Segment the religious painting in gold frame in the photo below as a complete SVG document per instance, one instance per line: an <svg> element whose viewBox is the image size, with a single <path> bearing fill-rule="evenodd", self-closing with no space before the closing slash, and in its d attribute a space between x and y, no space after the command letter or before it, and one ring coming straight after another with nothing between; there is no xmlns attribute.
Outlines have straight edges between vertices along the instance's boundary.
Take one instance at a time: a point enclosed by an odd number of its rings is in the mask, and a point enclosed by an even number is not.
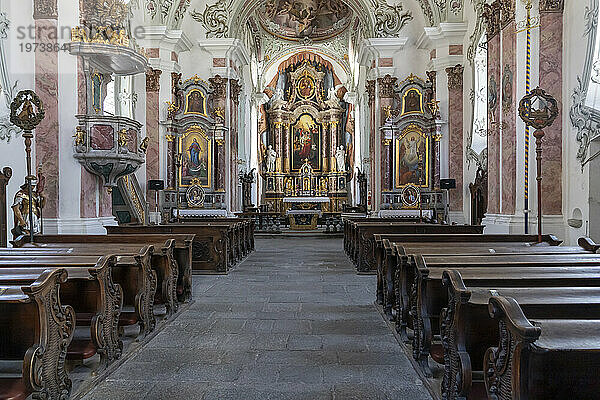
<svg viewBox="0 0 600 400"><path fill-rule="evenodd" d="M314 171L321 171L322 125L315 120L310 114L306 113L300 116L292 127L291 150L291 169L295 172L299 171L304 163L307 159Z"/></svg>
<svg viewBox="0 0 600 400"><path fill-rule="evenodd" d="M310 75L306 71L298 80L296 84L296 90L297 94L301 99L306 100L310 99L314 96L316 89L315 79Z"/></svg>
<svg viewBox="0 0 600 400"><path fill-rule="evenodd" d="M192 89L187 93L186 98L186 105L185 109L184 114L193 114L202 115L206 116L206 98L204 94L200 90L196 89Z"/></svg>
<svg viewBox="0 0 600 400"><path fill-rule="evenodd" d="M182 162L179 174L179 183L180 187L189 187L193 184L197 184L204 188L211 188L212 166L212 142L206 133L204 129L199 126L195 125L186 130L179 139L179 149L182 154Z"/></svg>
<svg viewBox="0 0 600 400"><path fill-rule="evenodd" d="M402 100L402 111L401 115L411 114L416 113L423 113L423 98L422 94L419 90L415 88L411 88L404 93Z"/></svg>
<svg viewBox="0 0 600 400"><path fill-rule="evenodd" d="M395 187L401 189L408 185L412 185L428 189L430 176L429 168L430 158L430 138L423 132L421 128L415 125L409 125L396 140L395 163Z"/></svg>

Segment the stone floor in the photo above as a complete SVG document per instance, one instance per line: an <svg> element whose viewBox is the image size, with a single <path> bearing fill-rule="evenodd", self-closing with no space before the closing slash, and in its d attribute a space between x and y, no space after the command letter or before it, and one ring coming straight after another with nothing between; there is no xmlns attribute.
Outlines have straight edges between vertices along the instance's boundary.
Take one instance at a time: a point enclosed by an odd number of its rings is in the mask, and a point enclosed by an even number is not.
<svg viewBox="0 0 600 400"><path fill-rule="evenodd" d="M101 400L116 399L329 399L427 399L431 398L373 303L375 283L375 276L357 276L344 253L341 239L315 238L256 239L256 251L227 276L194 276L194 303L84 398Z"/></svg>

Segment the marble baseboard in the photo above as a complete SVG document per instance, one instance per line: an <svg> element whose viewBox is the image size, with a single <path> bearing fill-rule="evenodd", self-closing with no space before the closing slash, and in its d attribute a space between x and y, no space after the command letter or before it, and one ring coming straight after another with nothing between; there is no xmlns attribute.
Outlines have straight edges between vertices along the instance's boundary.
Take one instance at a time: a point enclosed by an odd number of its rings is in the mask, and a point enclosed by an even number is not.
<svg viewBox="0 0 600 400"><path fill-rule="evenodd" d="M49 234L107 234L103 226L117 225L117 220L113 217L101 217L99 218L76 218L70 219L60 218L56 219L44 218L44 233Z"/></svg>
<svg viewBox="0 0 600 400"><path fill-rule="evenodd" d="M484 233L489 234L524 234L524 215L487 214L482 223L485 226ZM543 217L543 234L553 234L560 239L565 239L566 222L562 215L548 215ZM529 220L529 234L537 234L537 215L530 215Z"/></svg>

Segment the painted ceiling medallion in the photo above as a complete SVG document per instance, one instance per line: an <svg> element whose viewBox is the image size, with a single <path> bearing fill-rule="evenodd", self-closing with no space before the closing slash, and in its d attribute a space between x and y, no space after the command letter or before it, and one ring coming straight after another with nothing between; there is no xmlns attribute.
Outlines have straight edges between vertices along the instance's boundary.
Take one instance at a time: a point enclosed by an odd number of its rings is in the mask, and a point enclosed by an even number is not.
<svg viewBox="0 0 600 400"><path fill-rule="evenodd" d="M274 35L281 38L296 41L308 38L314 41L325 40L341 33L348 27L352 20L352 13L349 7L340 0L268 0L259 10L257 14L258 19L265 30Z"/></svg>

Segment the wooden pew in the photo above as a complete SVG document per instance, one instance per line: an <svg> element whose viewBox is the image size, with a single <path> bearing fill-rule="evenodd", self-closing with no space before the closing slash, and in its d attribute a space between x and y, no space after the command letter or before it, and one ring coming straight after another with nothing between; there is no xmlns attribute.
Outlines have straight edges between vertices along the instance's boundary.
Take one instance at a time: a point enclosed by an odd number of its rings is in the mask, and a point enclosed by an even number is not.
<svg viewBox="0 0 600 400"><path fill-rule="evenodd" d="M240 242L240 251L243 255L247 255L255 250L255 239L254 235L255 227L255 222L252 218L238 217L233 218L217 217L209 217L211 218L184 219L180 222L185 224L203 223L229 223L238 224L238 227L241 229L239 235L241 239Z"/></svg>
<svg viewBox="0 0 600 400"><path fill-rule="evenodd" d="M51 262L45 263L45 257L39 257L39 262L31 262L32 257L7 256L0 256L0 283L14 285L25 285L35 281L40 274L47 270L64 269L68 272L67 280L61 285L60 294L61 302L72 306L76 313L77 326L90 326L89 335L75 338L68 349L68 358L81 360L89 358L96 354L100 355L99 369L103 369L121 356L123 345L118 333L118 324L123 302L123 291L120 285L114 282L112 276L112 269L117 261L115 256L96 258L71 256L67 263L56 259Z"/></svg>
<svg viewBox="0 0 600 400"><path fill-rule="evenodd" d="M29 244L19 249L0 249L0 256L11 255L37 256L52 255L87 255L100 256L107 253L125 255L133 255L140 251L141 244L119 244L111 241L111 237L104 243L98 243L88 242L86 236L81 235L81 242L65 243L41 243ZM167 317L171 316L178 310L177 283L179 272L179 267L174 255L175 239L169 239L162 243L157 243L153 248L160 248L161 252L154 252L151 256L151 265L157 276L156 304L165 304Z"/></svg>
<svg viewBox="0 0 600 400"><path fill-rule="evenodd" d="M551 235L544 235L542 244L534 243L538 240L536 235L452 235L454 242L449 242L449 235L376 235L383 245L384 255L378 254L378 258L384 257L378 274L377 289L377 302L382 304L388 316L392 318L392 309L396 310L396 328L406 342L407 338L406 327L409 322L408 314L411 307L409 303L409 294L415 282L415 264L413 254L441 255L446 254L462 254L483 255L488 254L492 251L499 254L515 253L546 254L593 253L598 250L599 246L592 242L580 242L586 247L558 247L560 241ZM388 238L398 242L391 243Z"/></svg>
<svg viewBox="0 0 600 400"><path fill-rule="evenodd" d="M118 325L139 325L141 335L146 335L154 330L156 323L154 312L154 304L157 282L156 272L153 270L151 261L154 250L154 246L143 246L134 254L129 255L117 254L112 269L113 281L119 284L123 291L123 306ZM28 255L15 255L11 256L0 256L0 267L13 268L24 268L38 265L51 266L61 266L66 268L70 266L95 265L100 257L93 255L48 255L44 256Z"/></svg>
<svg viewBox="0 0 600 400"><path fill-rule="evenodd" d="M396 222L378 223L364 222L353 222L356 226L354 235L356 244L352 249L357 270L360 273L376 273L375 249L374 234L411 234L415 235L432 234L452 235L463 234L481 234L484 226L459 225L415 224Z"/></svg>
<svg viewBox="0 0 600 400"><path fill-rule="evenodd" d="M149 234L195 234L192 244L192 268L194 273L205 273L209 272L226 274L236 263L231 257L230 248L230 235L233 223L217 223L208 222L204 223L188 223L148 226L134 225L112 226L106 226L109 235L116 234L142 235Z"/></svg>
<svg viewBox="0 0 600 400"><path fill-rule="evenodd" d="M417 299L411 299L413 318L413 356L420 364L424 372L430 376L428 358L430 354L435 361L441 364L443 359L441 343L433 346L434 336L439 334L440 313L448 303L447 290L442 289L442 276L444 269L459 269L466 283L475 286L487 286L486 282L503 279L503 287L520 287L526 280L522 278L527 274L528 281L526 286L550 284L557 281L556 277L562 278L561 286L586 286L586 282L590 282L589 286L593 286L593 279L600 276L600 256L590 254L544 255L531 254L513 255L437 256L415 256L417 266L416 281L416 289L411 295Z"/></svg>
<svg viewBox="0 0 600 400"><path fill-rule="evenodd" d="M522 243L527 246L538 246L542 245L551 246L559 246L562 242L553 235L542 235L542 243L537 243L538 239L537 235L491 234L456 234L450 239L447 234L439 235L434 234L422 235L390 234L377 233L373 235L374 245L374 257L378 276L382 279L385 274L383 272L386 267L384 263L387 256L394 256L395 244L405 244L411 247L428 247L433 246L429 243L438 243L441 245L445 242L450 242L446 246L467 246L472 243L475 246L482 246L482 243L496 243L495 246L500 246L506 243L513 248L512 243ZM597 251L600 247L590 240L579 245L590 251ZM383 242L389 242L388 246Z"/></svg>
<svg viewBox="0 0 600 400"><path fill-rule="evenodd" d="M600 280L591 278L591 282L586 282L584 287L570 286L578 281L557 276L552 278L551 287L538 287L535 282L527 281L530 276L525 269L520 276L519 287L506 287L504 276L498 274L498 281L487 279L485 287L480 287L478 281L473 282L479 286L466 285L459 270L445 270L442 280L448 291L448 305L441 313L440 334L443 347L444 373L442 385L442 396L447 399L465 398L474 399L487 399L483 378L486 372L483 362L487 349L499 343L498 322L489 316L488 305L490 298L497 296L510 296L518 301L523 312L528 318L545 319L600 319ZM569 286L560 287L564 278Z"/></svg>
<svg viewBox="0 0 600 400"><path fill-rule="evenodd" d="M509 297L498 296L489 299L489 313L497 321L500 332L497 347L491 347L484 356L485 382L489 398L501 400L548 399L597 399L600 392L600 381L597 376L600 369L600 320L585 317L580 319L528 318L516 301Z"/></svg>
<svg viewBox="0 0 600 400"><path fill-rule="evenodd" d="M177 291L177 301L181 303L190 301L192 294L192 244L195 234L152 234L136 235L124 234L102 235L76 235L62 234L60 235L39 235L35 237L36 247L44 247L44 245L55 245L68 247L72 244L79 244L84 242L91 244L109 244L114 245L118 244L125 245L137 244L142 246L151 244L156 248L161 248L162 253L164 244L169 240L175 240L175 245L173 253L178 266Z"/></svg>
<svg viewBox="0 0 600 400"><path fill-rule="evenodd" d="M69 397L73 385L64 368L67 350L72 340L75 328L75 313L72 307L61 303L59 293L59 286L67 280L67 270L58 268L41 272L35 280L26 285L18 286L8 285L0 281L0 356L2 362L21 362L22 375L0 379L0 399L23 399L29 396L40 399L65 399Z"/></svg>

